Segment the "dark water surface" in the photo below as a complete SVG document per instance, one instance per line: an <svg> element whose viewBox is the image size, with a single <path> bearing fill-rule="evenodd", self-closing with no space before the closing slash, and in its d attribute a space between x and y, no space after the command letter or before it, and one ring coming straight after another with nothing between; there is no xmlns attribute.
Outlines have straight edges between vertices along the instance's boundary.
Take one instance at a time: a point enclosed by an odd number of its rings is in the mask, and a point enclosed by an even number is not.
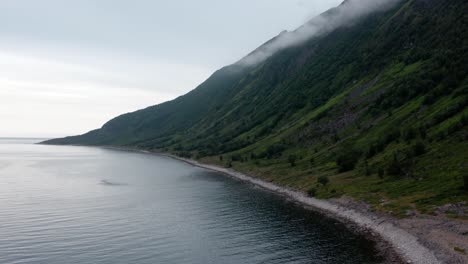
<svg viewBox="0 0 468 264"><path fill-rule="evenodd" d="M371 243L352 234L342 225L335 221L305 210L270 193L219 174L202 169L165 157L84 147L51 146L33 145L34 140L13 140L2 139L0 143L0 263L42 263L53 264L76 263L153 263L236 264L249 263L380 263Z"/></svg>

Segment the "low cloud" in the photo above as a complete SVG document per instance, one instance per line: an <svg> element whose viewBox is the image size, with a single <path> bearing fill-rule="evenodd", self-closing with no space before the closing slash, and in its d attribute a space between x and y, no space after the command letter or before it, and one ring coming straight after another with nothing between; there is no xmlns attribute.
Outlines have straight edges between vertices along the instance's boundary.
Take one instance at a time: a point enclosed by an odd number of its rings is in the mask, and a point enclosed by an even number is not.
<svg viewBox="0 0 468 264"><path fill-rule="evenodd" d="M342 4L312 19L296 30L290 32L284 31L279 35L242 59L237 64L247 66L255 65L262 62L280 50L297 45L301 44L314 37L324 35L340 27L351 25L355 20L375 12L387 10L403 0L345 0Z"/></svg>

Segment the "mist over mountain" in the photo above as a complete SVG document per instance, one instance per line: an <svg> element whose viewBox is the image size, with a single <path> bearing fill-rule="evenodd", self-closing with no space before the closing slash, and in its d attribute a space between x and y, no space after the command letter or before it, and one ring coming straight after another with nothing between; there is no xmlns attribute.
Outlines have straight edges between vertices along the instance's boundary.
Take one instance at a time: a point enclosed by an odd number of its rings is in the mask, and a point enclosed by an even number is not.
<svg viewBox="0 0 468 264"><path fill-rule="evenodd" d="M284 31L275 38L271 40L238 62L238 64L246 66L255 65L263 61L277 52L283 49L301 44L314 37L326 34L340 27L347 26L351 26L360 19L370 14L387 10L399 3L402 0L346 0L339 6L324 13L312 19L296 30L291 32Z"/></svg>
<svg viewBox="0 0 468 264"><path fill-rule="evenodd" d="M320 198L338 197L344 194L368 201L380 209L400 213L411 207L428 214L437 204L467 201L466 183L468 136L468 15L468 2L464 0L387 0L347 0L337 7L313 19L295 31L283 32L236 63L222 68L192 91L174 100L114 118L98 129L83 135L51 140L46 144L69 144L119 146L171 153L233 168L282 185L309 192ZM380 204L382 197L392 199L391 203Z"/></svg>

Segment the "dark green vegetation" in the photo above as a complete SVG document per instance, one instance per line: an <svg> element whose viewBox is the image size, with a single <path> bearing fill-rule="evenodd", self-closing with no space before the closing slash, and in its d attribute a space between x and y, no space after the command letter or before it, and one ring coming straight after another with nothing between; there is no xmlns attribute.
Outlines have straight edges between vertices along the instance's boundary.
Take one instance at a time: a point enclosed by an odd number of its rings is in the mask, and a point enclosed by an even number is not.
<svg viewBox="0 0 468 264"><path fill-rule="evenodd" d="M283 50L256 66L242 67L236 64L221 69L193 91L172 101L118 117L105 124L102 128L81 136L53 140L46 143L54 144L117 145L172 153L230 167L279 184L302 190L320 198L338 197L344 194L368 201L378 209L400 213L413 208L429 213L437 205L468 200L466 188L468 165L468 2L464 0L408 0L392 9L365 17L351 26L339 28L329 34L311 39L306 43Z"/></svg>

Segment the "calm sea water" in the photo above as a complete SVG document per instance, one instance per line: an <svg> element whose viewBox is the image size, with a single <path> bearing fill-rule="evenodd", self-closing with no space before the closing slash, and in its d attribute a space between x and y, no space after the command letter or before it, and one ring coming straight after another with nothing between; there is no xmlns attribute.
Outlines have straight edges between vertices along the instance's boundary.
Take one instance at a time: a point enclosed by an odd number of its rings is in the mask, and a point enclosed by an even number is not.
<svg viewBox="0 0 468 264"><path fill-rule="evenodd" d="M196 264L287 263L380 263L371 243L351 233L343 226L335 221L305 210L270 193L219 174L195 167L166 157L85 147L51 146L33 145L38 140L24 140L2 139L0 143L0 263L40 263L49 264L82 263L124 264L135 263L192 263Z"/></svg>

